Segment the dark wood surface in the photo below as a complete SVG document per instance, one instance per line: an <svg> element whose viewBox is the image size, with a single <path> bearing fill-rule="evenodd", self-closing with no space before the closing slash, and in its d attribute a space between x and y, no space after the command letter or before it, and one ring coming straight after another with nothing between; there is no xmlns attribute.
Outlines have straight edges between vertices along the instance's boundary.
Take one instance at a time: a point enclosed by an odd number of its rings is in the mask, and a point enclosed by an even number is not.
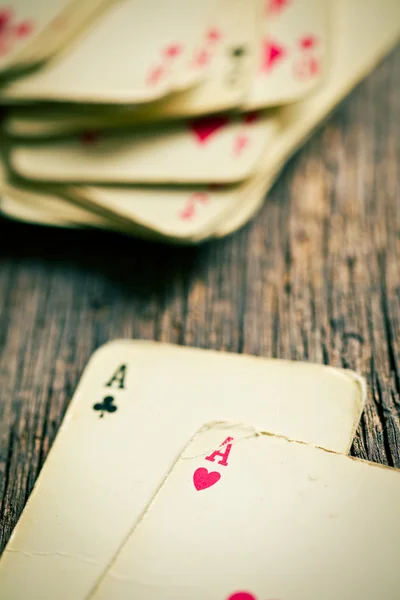
<svg viewBox="0 0 400 600"><path fill-rule="evenodd" d="M400 468L400 201L399 197L400 135L400 49L394 52L351 94L286 167L255 220L232 237L195 248L176 248L150 244L106 233L58 231L0 221L0 550L4 547L38 476L86 362L97 347L114 338L142 338L257 355L318 362L354 369L367 377L369 388L368 403L352 448L353 455Z"/></svg>

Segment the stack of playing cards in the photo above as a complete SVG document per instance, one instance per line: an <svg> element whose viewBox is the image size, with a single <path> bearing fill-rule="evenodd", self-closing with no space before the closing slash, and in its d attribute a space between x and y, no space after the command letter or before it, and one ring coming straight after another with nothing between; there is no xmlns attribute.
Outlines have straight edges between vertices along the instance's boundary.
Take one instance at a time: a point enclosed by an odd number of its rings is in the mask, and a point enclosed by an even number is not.
<svg viewBox="0 0 400 600"><path fill-rule="evenodd" d="M88 365L33 492L0 561L0 599L9 600L265 600L397 600L400 596L400 521L398 517L400 498L400 471L347 456L365 401L365 382L351 371L310 364L248 357L146 342L118 341L106 345L95 354Z"/></svg>
<svg viewBox="0 0 400 600"><path fill-rule="evenodd" d="M248 221L257 210L285 161L317 124L396 42L400 31L400 0L51 0L13 0L0 11L0 101L6 109L3 122L4 154L1 209L4 214L22 220L68 227L89 226L116 230L147 238L182 243L192 243L229 234Z"/></svg>

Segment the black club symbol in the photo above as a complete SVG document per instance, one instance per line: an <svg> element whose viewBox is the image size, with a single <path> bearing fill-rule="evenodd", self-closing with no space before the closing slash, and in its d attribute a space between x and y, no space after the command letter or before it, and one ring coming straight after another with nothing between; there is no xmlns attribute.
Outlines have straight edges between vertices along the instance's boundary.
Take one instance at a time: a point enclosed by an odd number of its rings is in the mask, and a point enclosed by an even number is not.
<svg viewBox="0 0 400 600"><path fill-rule="evenodd" d="M240 47L236 47L231 50L232 55L236 58L239 58L243 56L246 52L246 48L242 46L238 46Z"/></svg>
<svg viewBox="0 0 400 600"><path fill-rule="evenodd" d="M110 396L108 396L104 398L102 402L97 403L93 406L93 410L100 411L100 418L103 418L105 412L112 413L116 412L118 407L113 404L114 400L114 397Z"/></svg>

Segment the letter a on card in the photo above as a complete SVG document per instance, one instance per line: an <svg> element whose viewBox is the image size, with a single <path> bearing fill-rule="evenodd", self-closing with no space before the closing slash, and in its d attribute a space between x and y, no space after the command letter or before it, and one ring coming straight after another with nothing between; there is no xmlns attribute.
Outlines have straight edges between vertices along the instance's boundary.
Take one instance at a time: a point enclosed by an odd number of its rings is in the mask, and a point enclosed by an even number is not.
<svg viewBox="0 0 400 600"><path fill-rule="evenodd" d="M213 462L216 460L216 457L221 457L221 461L220 459L217 463L223 466L228 466L228 459L232 446L233 437L228 437L221 445L221 447L226 446L225 450L223 452L219 450L214 451L212 454L206 457L206 460Z"/></svg>
<svg viewBox="0 0 400 600"><path fill-rule="evenodd" d="M115 387L121 389L125 389L125 380L127 368L127 364L122 364L113 375L110 380L106 383L105 387ZM114 386L114 384L115 383L118 385Z"/></svg>

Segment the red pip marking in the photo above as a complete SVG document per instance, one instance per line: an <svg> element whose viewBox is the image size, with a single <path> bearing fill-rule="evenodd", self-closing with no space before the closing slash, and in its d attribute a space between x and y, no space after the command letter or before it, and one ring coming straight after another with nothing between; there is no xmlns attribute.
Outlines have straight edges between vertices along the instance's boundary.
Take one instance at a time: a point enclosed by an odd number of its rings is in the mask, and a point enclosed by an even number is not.
<svg viewBox="0 0 400 600"><path fill-rule="evenodd" d="M13 45L18 39L26 37L31 34L34 28L33 21L27 20L19 22L19 23L15 21L15 16L11 8L5 8L0 11L0 54L5 55L11 50Z"/></svg>
<svg viewBox="0 0 400 600"><path fill-rule="evenodd" d="M228 597L226 600L257 600L257 598L252 594L248 592L242 591L238 591L240 592L236 592Z"/></svg>
<svg viewBox="0 0 400 600"><path fill-rule="evenodd" d="M200 50L196 55L193 61L194 65L200 66L204 66L205 65L209 62L210 58L210 53L206 50Z"/></svg>
<svg viewBox="0 0 400 600"><path fill-rule="evenodd" d="M311 79L318 75L320 71L320 64L317 58L311 57L303 57L294 64L294 75L297 79L304 80Z"/></svg>
<svg viewBox="0 0 400 600"><path fill-rule="evenodd" d="M222 38L222 34L220 30L216 28L211 28L205 32L205 43L202 48L196 51L192 60L191 59L191 64L196 67L203 67L210 62L212 55L211 47L214 51L215 46L220 40Z"/></svg>
<svg viewBox="0 0 400 600"><path fill-rule="evenodd" d="M286 55L285 49L281 46L275 43L272 43L265 39L262 59L261 70L263 72L268 72L274 67L276 63L283 59Z"/></svg>
<svg viewBox="0 0 400 600"><path fill-rule="evenodd" d="M165 74L167 70L170 66L172 61L178 57L183 51L183 46L178 43L172 43L164 48L161 53L162 57L160 64L151 69L147 79L147 85L156 85Z"/></svg>
<svg viewBox="0 0 400 600"><path fill-rule="evenodd" d="M307 35L300 39L299 43L300 47L304 50L308 50L312 49L318 44L318 40L315 36L311 35Z"/></svg>
<svg viewBox="0 0 400 600"><path fill-rule="evenodd" d="M196 137L197 141L201 144L206 143L210 137L223 127L228 124L229 120L227 117L219 115L212 115L205 117L199 118L194 120L189 123L190 128Z"/></svg>
<svg viewBox="0 0 400 600"><path fill-rule="evenodd" d="M207 204L210 199L208 195L204 192L194 192L188 199L185 206L179 215L182 220L191 220L195 216L196 208L196 203Z"/></svg>
<svg viewBox="0 0 400 600"><path fill-rule="evenodd" d="M207 39L211 42L214 43L218 41L222 38L222 34L221 31L216 28L211 28L213 29L208 30L206 34Z"/></svg>
<svg viewBox="0 0 400 600"><path fill-rule="evenodd" d="M246 113L243 118L243 121L248 124L250 124L257 121L259 117L259 113L254 111L252 112Z"/></svg>
<svg viewBox="0 0 400 600"><path fill-rule="evenodd" d="M222 33L216 28L210 28L205 34L206 41L203 47L195 53L192 63L195 66L199 67L203 67L210 62L212 54L210 50L211 47L215 46L216 43L219 42L222 37Z"/></svg>
<svg viewBox="0 0 400 600"><path fill-rule="evenodd" d="M240 156L245 148L246 148L249 142L249 137L244 134L239 134L236 138L234 142L234 155L236 156Z"/></svg>
<svg viewBox="0 0 400 600"><path fill-rule="evenodd" d="M151 84L156 84L164 74L164 70L162 67L158 66L151 70L151 71L148 78L148 83Z"/></svg>
<svg viewBox="0 0 400 600"><path fill-rule="evenodd" d="M202 491L200 490L206 489L214 485L220 480L221 476L219 472L215 471L209 472L205 467L200 467L194 472L193 477L193 482L195 487L197 491Z"/></svg>
<svg viewBox="0 0 400 600"><path fill-rule="evenodd" d="M288 3L289 5L289 0L266 0L265 6L265 10L266 14L279 14L283 9L287 8Z"/></svg>
<svg viewBox="0 0 400 600"><path fill-rule="evenodd" d="M24 22L23 22L15 27L14 30L16 36L19 37L25 37L29 35L33 30L33 23L28 21Z"/></svg>
<svg viewBox="0 0 400 600"><path fill-rule="evenodd" d="M169 59L174 58L181 54L183 49L181 45L179 44L172 44L168 46L167 46L164 51L164 55Z"/></svg>
<svg viewBox="0 0 400 600"><path fill-rule="evenodd" d="M94 131L87 131L81 134L80 138L81 142L86 145L91 145L97 142L100 138L100 136L98 132Z"/></svg>
<svg viewBox="0 0 400 600"><path fill-rule="evenodd" d="M7 8L0 10L0 34L3 33L4 29L8 26L9 22L13 17L13 13L12 9L8 8Z"/></svg>

